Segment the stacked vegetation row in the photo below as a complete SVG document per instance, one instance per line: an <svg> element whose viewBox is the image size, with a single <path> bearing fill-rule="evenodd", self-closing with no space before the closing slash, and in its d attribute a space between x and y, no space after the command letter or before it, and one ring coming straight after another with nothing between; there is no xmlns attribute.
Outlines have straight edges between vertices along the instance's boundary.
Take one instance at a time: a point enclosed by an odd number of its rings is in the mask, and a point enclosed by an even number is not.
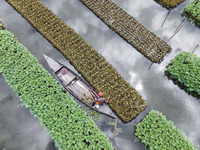
<svg viewBox="0 0 200 150"><path fill-rule="evenodd" d="M176 7L181 3L185 1L186 0L153 0L165 8L169 10L175 8Z"/></svg>
<svg viewBox="0 0 200 150"><path fill-rule="evenodd" d="M195 55L196 54L192 54L189 52L182 52L176 56L167 67L167 71L166 73L170 79L171 79L183 89L190 94L191 94L199 98L200 98L200 58Z"/></svg>
<svg viewBox="0 0 200 150"><path fill-rule="evenodd" d="M109 105L124 122L129 122L141 112L145 109L146 103L134 88L129 85L117 72L102 56L73 30L62 21L51 11L43 5L40 1L36 0L7 0L8 4L9 3L41 33L52 45L56 47L83 76L97 91L103 92L106 98L110 97L109 101Z"/></svg>
<svg viewBox="0 0 200 150"><path fill-rule="evenodd" d="M0 30L0 70L7 81L13 89L25 106L30 108L31 113L35 115L40 121L44 128L50 133L56 144L60 150L75 149L113 149L107 138L100 132L92 119L88 117L86 113L82 111L80 107L76 103L55 80L38 62L27 50L27 49L14 38L14 35L9 32L4 30Z"/></svg>
<svg viewBox="0 0 200 150"><path fill-rule="evenodd" d="M113 30L118 34L141 53L152 62L160 62L167 52L171 50L170 46L164 41L149 30L130 15L112 1L110 0L79 0L88 7L93 13L103 21Z"/></svg>
<svg viewBox="0 0 200 150"><path fill-rule="evenodd" d="M160 112L153 110L142 120L142 121L135 126L135 134L139 139L142 143L144 143L147 148L154 150L194 150L193 144L187 138L181 131L177 129L173 123L173 122L166 120L166 117Z"/></svg>
<svg viewBox="0 0 200 150"><path fill-rule="evenodd" d="M183 16L186 18L192 23L198 26L199 28L200 26L200 10L199 12L200 8L200 0L191 0L191 2L184 8L183 12Z"/></svg>

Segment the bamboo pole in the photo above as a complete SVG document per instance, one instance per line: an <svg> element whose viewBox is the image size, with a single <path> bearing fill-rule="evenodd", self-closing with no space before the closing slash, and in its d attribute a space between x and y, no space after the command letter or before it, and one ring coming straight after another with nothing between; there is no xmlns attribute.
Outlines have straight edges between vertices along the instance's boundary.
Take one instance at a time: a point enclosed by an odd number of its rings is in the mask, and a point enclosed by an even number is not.
<svg viewBox="0 0 200 150"><path fill-rule="evenodd" d="M199 43L192 52L191 54L193 54L195 51L199 46Z"/></svg>
<svg viewBox="0 0 200 150"><path fill-rule="evenodd" d="M179 25L174 32L175 34L177 31L181 26L185 20L184 18Z"/></svg>
<svg viewBox="0 0 200 150"><path fill-rule="evenodd" d="M150 123L154 121L159 115L159 112L157 115Z"/></svg>
<svg viewBox="0 0 200 150"><path fill-rule="evenodd" d="M189 59L199 46L199 44L198 44L191 53L186 59L183 63L184 63Z"/></svg>
<svg viewBox="0 0 200 150"><path fill-rule="evenodd" d="M153 65L153 64L152 62L148 69L148 72L150 70Z"/></svg>
<svg viewBox="0 0 200 150"><path fill-rule="evenodd" d="M167 43L180 31L183 26L182 26L170 37L167 41Z"/></svg>
<svg viewBox="0 0 200 150"><path fill-rule="evenodd" d="M161 28L162 28L168 17L171 11L171 9L170 9L167 14L167 15L164 20L161 26Z"/></svg>
<svg viewBox="0 0 200 150"><path fill-rule="evenodd" d="M141 107L145 107L147 105L140 105L142 106L138 106L132 107L132 109Z"/></svg>

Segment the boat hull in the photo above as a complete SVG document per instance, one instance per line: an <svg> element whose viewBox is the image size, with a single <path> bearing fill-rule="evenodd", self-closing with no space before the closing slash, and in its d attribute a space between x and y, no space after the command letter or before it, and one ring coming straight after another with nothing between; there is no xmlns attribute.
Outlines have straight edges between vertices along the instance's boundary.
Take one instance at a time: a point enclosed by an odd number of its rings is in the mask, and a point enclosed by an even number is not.
<svg viewBox="0 0 200 150"><path fill-rule="evenodd" d="M70 94L83 103L92 109L97 111L103 114L115 119L116 117L116 116L112 111L108 105L106 104L105 103L98 108L96 106L92 99L92 96L90 90L92 90L97 93L93 88L85 79L78 75L70 69L64 65L49 57L45 55L44 54L45 59L46 59L49 66L53 72L56 78L60 83Z"/></svg>

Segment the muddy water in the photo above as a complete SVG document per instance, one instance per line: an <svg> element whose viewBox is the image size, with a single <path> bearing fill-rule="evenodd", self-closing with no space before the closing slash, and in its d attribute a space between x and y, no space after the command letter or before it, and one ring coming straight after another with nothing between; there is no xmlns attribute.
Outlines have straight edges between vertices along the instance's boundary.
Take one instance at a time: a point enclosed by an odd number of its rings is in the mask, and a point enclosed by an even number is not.
<svg viewBox="0 0 200 150"><path fill-rule="evenodd" d="M153 108L164 113L168 119L174 122L178 129L182 130L191 141L198 147L200 140L200 123L199 119L200 111L200 104L197 99L189 95L184 91L180 89L164 76L164 70L168 63L181 51L192 51L195 46L200 43L200 29L193 26L187 21L184 22L182 28L169 43L172 47L172 52L165 57L164 61L160 64L154 64L148 72L148 69L151 63L132 47L123 40L111 30L81 3L77 0L62 0L58 1L50 0L41 0L44 4L61 18L65 22L77 32L112 64L117 70L144 98L148 104L148 108L130 123L125 125L118 120L118 127L124 131L117 136L113 137L114 128L108 124L112 119L103 116L100 120L96 121L99 127L107 136L113 144L116 149L131 150L145 150L144 145L137 141L133 135L134 130L133 125L142 118L142 116ZM30 114L29 110L21 106L18 98L7 84L1 74L0 77L0 149L5 147L9 150L25 150L30 149L47 150L56 149L50 137L40 125L39 121ZM156 3L152 0L113 0L152 31L165 40L170 38L182 20L180 13L183 8L190 0L187 0L177 8L171 11L170 15L163 27L161 25L168 11ZM13 33L20 40L48 71L50 71L42 55L43 53L63 63L73 69L64 57L56 50L15 11L4 1L0 1L0 20L6 24L7 29ZM198 49L195 53L200 57L200 50Z"/></svg>

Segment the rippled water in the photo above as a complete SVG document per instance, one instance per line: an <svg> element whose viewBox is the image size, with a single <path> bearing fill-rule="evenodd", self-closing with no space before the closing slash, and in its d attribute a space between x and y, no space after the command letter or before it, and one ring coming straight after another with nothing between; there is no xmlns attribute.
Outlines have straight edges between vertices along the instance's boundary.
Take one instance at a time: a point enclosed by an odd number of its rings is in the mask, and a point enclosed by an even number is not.
<svg viewBox="0 0 200 150"><path fill-rule="evenodd" d="M131 150L145 150L144 145L136 141L133 135L134 129L134 124L140 120L142 116L153 108L162 112L166 115L167 119L174 122L178 129L182 130L191 141L198 147L200 140L200 104L197 99L189 95L164 76L164 71L169 62L181 51L192 51L198 43L200 45L200 30L192 25L187 21L185 21L182 28L169 43L173 48L171 53L167 55L161 64L154 64L149 72L148 69L151 63L132 47L111 30L91 12L81 3L77 0L60 0L55 2L54 0L40 0L65 22L77 32L100 53L105 57L108 62L112 64L123 77L141 94L148 104L148 108L143 112L134 120L130 123L125 125L119 121L118 126L123 132L116 137L111 136L114 130L112 126L107 123L114 120L104 116L97 123L100 129L111 141L116 149ZM56 149L50 137L40 124L38 120L31 115L28 109L21 107L19 99L14 93L12 89L8 86L0 73L0 149L5 147L9 150L52 150ZM63 63L73 69L62 55L55 49L10 6L4 1L0 1L0 20L6 24L7 29L13 33L18 38L50 73L50 70L42 55L43 53ZM190 0L187 0L177 8L171 11L170 15L162 29L161 25L168 11L156 3L152 0L113 0L152 31L165 40L170 38L182 20L180 13L183 8ZM197 48L196 54L200 57L200 50Z"/></svg>

